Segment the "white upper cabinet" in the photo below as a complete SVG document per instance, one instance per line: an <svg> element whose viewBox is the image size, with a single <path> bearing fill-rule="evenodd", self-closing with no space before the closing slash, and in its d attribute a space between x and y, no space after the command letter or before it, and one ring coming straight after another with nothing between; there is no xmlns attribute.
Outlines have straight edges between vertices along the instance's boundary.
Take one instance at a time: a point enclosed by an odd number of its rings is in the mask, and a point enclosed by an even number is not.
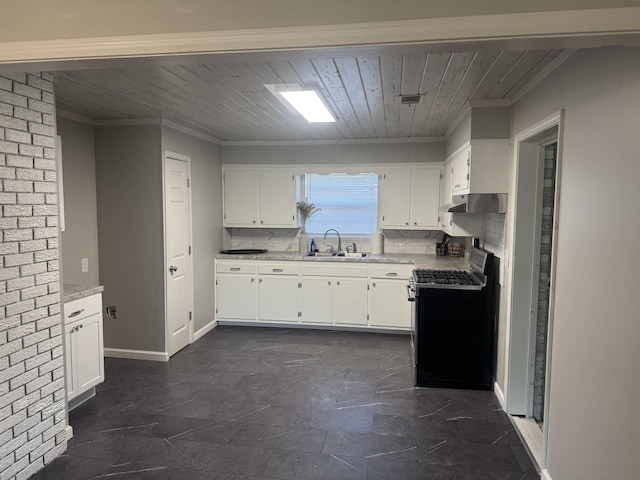
<svg viewBox="0 0 640 480"><path fill-rule="evenodd" d="M480 193L506 193L508 188L508 162L510 149L508 140L472 140L470 144L459 150L450 157L453 165L452 182L452 195L458 195Z"/></svg>
<svg viewBox="0 0 640 480"><path fill-rule="evenodd" d="M224 213L223 222L225 227L272 227L293 228L297 227L296 201L296 189L295 178L291 171L286 169L267 168L263 169L253 168L224 168L223 173L224 205Z"/></svg>
<svg viewBox="0 0 640 480"><path fill-rule="evenodd" d="M379 186L379 228L411 230L425 230L440 229L438 217L440 178L440 165L424 167L407 167L389 168L382 177Z"/></svg>

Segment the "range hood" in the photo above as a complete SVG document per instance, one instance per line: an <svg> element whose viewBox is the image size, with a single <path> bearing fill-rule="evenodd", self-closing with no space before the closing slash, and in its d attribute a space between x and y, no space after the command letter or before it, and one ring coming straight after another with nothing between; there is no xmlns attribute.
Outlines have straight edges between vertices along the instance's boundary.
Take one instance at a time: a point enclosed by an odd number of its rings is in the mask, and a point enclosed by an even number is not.
<svg viewBox="0 0 640 480"><path fill-rule="evenodd" d="M488 193L479 194L455 195L452 199L452 204L447 205L447 211L453 213L507 213L507 193L501 193L496 194Z"/></svg>

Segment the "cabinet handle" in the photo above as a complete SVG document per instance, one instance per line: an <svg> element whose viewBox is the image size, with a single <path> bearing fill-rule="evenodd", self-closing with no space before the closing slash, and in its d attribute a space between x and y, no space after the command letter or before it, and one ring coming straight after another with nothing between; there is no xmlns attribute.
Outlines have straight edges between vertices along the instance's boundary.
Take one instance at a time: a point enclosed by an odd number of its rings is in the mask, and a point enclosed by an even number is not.
<svg viewBox="0 0 640 480"><path fill-rule="evenodd" d="M376 286L376 283L374 282L373 281L372 285L375 289Z"/></svg>
<svg viewBox="0 0 640 480"><path fill-rule="evenodd" d="M409 222L404 222L406 223L404 224L408 226L409 224Z"/></svg>
<svg viewBox="0 0 640 480"><path fill-rule="evenodd" d="M331 281L328 281L328 285L331 286Z"/></svg>
<svg viewBox="0 0 640 480"><path fill-rule="evenodd" d="M418 225L417 222L414 222L414 226L417 226Z"/></svg>
<svg viewBox="0 0 640 480"><path fill-rule="evenodd" d="M254 283L255 279L253 278L251 278L251 283Z"/></svg>
<svg viewBox="0 0 640 480"><path fill-rule="evenodd" d="M70 318L75 317L79 315L84 312L84 309L80 309L80 310L75 311L67 316Z"/></svg>
<svg viewBox="0 0 640 480"><path fill-rule="evenodd" d="M338 281L336 282L338 286L340 286L340 282Z"/></svg>
<svg viewBox="0 0 640 480"><path fill-rule="evenodd" d="M265 222L262 220L259 222L262 224Z"/></svg>
<svg viewBox="0 0 640 480"><path fill-rule="evenodd" d="M262 279L259 279L259 283L262 283Z"/></svg>
<svg viewBox="0 0 640 480"><path fill-rule="evenodd" d="M388 272L384 275L389 276L398 276L398 273L396 272Z"/></svg>
<svg viewBox="0 0 640 480"><path fill-rule="evenodd" d="M254 221L251 223L256 224L256 220L252 220Z"/></svg>
<svg viewBox="0 0 640 480"><path fill-rule="evenodd" d="M231 266L230 271L239 271L242 269L239 267L232 267Z"/></svg>
<svg viewBox="0 0 640 480"><path fill-rule="evenodd" d="M272 272L283 272L283 269L281 268L274 268L273 267Z"/></svg>

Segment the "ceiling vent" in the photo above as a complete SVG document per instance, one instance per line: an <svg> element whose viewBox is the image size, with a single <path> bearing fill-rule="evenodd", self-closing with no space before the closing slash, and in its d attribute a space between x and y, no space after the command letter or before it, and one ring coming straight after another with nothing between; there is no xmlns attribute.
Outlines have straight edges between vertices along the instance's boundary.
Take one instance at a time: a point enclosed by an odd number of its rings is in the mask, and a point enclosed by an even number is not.
<svg viewBox="0 0 640 480"><path fill-rule="evenodd" d="M400 96L400 103L403 105L409 105L416 104L420 103L422 99L422 95L417 94L415 95L404 95Z"/></svg>

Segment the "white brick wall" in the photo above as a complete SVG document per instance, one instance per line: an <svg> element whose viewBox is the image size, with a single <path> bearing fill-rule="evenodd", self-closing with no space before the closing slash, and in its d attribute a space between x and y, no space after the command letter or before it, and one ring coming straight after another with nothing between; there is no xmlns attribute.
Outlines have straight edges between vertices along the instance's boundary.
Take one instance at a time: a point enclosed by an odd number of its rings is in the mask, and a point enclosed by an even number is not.
<svg viewBox="0 0 640 480"><path fill-rule="evenodd" d="M59 284L58 218L57 213L53 79L49 73L35 74L18 73L0 75L0 480L26 479L66 450L66 425Z"/></svg>

